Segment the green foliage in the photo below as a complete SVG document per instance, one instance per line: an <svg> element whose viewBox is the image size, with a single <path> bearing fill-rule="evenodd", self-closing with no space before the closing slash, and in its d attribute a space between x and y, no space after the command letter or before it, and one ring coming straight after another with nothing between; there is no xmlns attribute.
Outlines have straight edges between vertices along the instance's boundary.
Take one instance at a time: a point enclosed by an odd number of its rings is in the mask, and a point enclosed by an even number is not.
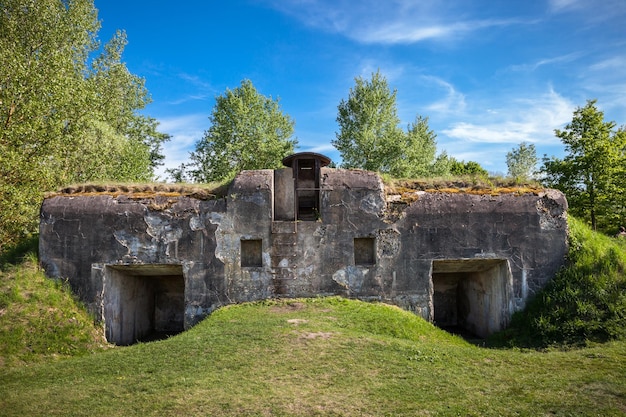
<svg viewBox="0 0 626 417"><path fill-rule="evenodd" d="M476 176L487 177L488 173L480 164L474 161L459 161L453 158L451 158L450 166L449 170L451 175L458 176Z"/></svg>
<svg viewBox="0 0 626 417"><path fill-rule="evenodd" d="M398 144L399 148L396 155L393 157L389 173L396 178L407 178L430 177L446 175L450 169L449 158L445 152L436 157L436 134L429 128L428 118L417 115L414 123L409 126L400 143Z"/></svg>
<svg viewBox="0 0 626 417"><path fill-rule="evenodd" d="M23 239L7 247L0 255L0 271L10 268L20 263L29 256L38 252L39 235L37 234Z"/></svg>
<svg viewBox="0 0 626 417"><path fill-rule="evenodd" d="M584 107L576 109L571 123L567 125L563 131L557 129L554 134L562 140L567 154L564 159L544 157L544 166L542 170L545 176L545 183L564 192L568 199L571 213L590 222L594 230L611 231L626 221L626 132L623 128L615 130L615 121L605 122L603 112L597 109L595 100L589 100Z"/></svg>
<svg viewBox="0 0 626 417"><path fill-rule="evenodd" d="M394 159L399 156L403 132L398 126L400 121L397 115L396 102L396 90L391 92L387 83L386 78L378 71L372 75L371 80L365 80L359 76L355 80L356 86L350 89L348 101L342 99L338 107L338 114L337 119L340 129L333 144L339 151L343 160L342 165L347 168L358 168L373 171L390 172Z"/></svg>
<svg viewBox="0 0 626 417"><path fill-rule="evenodd" d="M494 343L504 343L513 346L522 346L545 347L553 345L584 345L590 342L605 342L611 340L626 340L626 239L611 238L593 231L581 221L570 217L569 251L567 264L545 288L542 292L529 302L525 310L514 315L510 328L494 337Z"/></svg>
<svg viewBox="0 0 626 417"><path fill-rule="evenodd" d="M231 179L241 170L264 169L273 169L282 167L282 159L292 153L298 140L291 139L294 129L294 121L281 111L278 101L260 94L249 80L243 80L240 86L232 90L228 89L223 95L216 97L216 103L210 118L211 126L205 133L204 137L196 144L195 151L190 154L191 163L169 172L177 181L185 181L185 170L195 182L221 181Z"/></svg>
<svg viewBox="0 0 626 417"><path fill-rule="evenodd" d="M385 77L378 71L372 74L371 80L365 80L359 76L355 80L356 86L350 89L348 100L343 100L339 103L337 120L340 129L332 143L339 151L343 160L342 166L346 168L357 168L389 174L397 178L443 175L447 174L447 156L444 154L436 158L436 134L428 127L428 119L418 115L405 133L399 126L400 121L397 115L396 100L397 90L391 91Z"/></svg>
<svg viewBox="0 0 626 417"><path fill-rule="evenodd" d="M8 0L0 3L0 117L0 252L4 245L36 231L38 210L43 192L74 182L111 179L116 180L144 180L152 178L154 166L161 162L160 144L169 137L156 131L157 125L155 120L136 113L150 101L143 80L129 72L120 59L127 39L123 32L119 32L100 50L97 35L99 24L93 0L40 0Z"/></svg>
<svg viewBox="0 0 626 417"><path fill-rule="evenodd" d="M508 175L513 178L519 181L523 181L528 180L534 177L536 168L538 161L535 145L521 142L518 147L513 149L506 154L506 161L508 169Z"/></svg>

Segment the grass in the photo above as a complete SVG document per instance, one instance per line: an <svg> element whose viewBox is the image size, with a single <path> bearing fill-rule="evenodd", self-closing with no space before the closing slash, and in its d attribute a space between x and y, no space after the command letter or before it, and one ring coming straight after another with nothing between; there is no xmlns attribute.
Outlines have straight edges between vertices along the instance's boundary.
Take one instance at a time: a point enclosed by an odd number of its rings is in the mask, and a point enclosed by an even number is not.
<svg viewBox="0 0 626 417"><path fill-rule="evenodd" d="M229 182L214 182L203 184L189 184L179 183L175 184L157 183L122 183L118 184L110 183L91 183L71 185L60 189L55 192L46 193L46 198L57 196L72 196L79 195L83 196L100 195L110 195L114 197L121 195L126 195L130 198L137 199L148 198L156 196L170 197L187 196L202 200L208 200L225 197Z"/></svg>
<svg viewBox="0 0 626 417"><path fill-rule="evenodd" d="M417 199L416 191L451 193L482 194L496 195L503 194L519 194L537 193L543 190L539 183L534 181L521 182L513 178L491 177L472 175L449 177L414 179L395 179L387 175L382 175L387 194L399 196L401 201L409 203ZM226 197L229 181L204 184L129 183L91 183L70 185L53 192L46 193L46 198L57 196L75 196L110 195L114 197L124 195L134 199L150 198L156 196L170 197L187 196L198 199L207 200Z"/></svg>
<svg viewBox="0 0 626 417"><path fill-rule="evenodd" d="M112 349L92 355L4 369L0 378L0 414L5 415L185 415L189 416L272 415L425 415L620 415L626 412L626 343L616 342L581 350L544 352L513 350L492 350L474 346L437 328L414 315L394 307L337 298L282 300L232 306L221 309L187 332L163 341Z"/></svg>
<svg viewBox="0 0 626 417"><path fill-rule="evenodd" d="M36 257L31 253L17 266L5 263L0 270L0 368L40 362L55 358L78 356L101 350L107 345L101 331L95 326L93 320L76 300L67 286L63 282L50 280L38 269Z"/></svg>
<svg viewBox="0 0 626 417"><path fill-rule="evenodd" d="M388 199L404 204L409 204L419 199L419 192L457 194L489 195L494 196L505 194L521 195L528 194L537 194L546 189L536 181L520 181L513 178L489 177L478 175L470 175L450 177L441 177L417 179L397 179L382 175Z"/></svg>

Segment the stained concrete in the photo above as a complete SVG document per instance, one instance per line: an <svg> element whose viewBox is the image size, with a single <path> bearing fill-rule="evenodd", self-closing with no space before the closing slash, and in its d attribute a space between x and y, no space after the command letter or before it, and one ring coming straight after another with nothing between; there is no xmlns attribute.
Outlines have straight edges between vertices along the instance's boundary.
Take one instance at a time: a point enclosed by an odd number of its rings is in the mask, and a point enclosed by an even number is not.
<svg viewBox="0 0 626 417"><path fill-rule="evenodd" d="M388 195L378 174L364 171L319 168L319 208L315 219L296 221L285 200L293 202L295 193L289 190L291 167L280 170L243 171L233 180L224 199L200 200L191 197L112 195L59 195L45 199L41 212L40 237L40 260L49 276L66 278L80 298L104 325L108 339L121 344L131 343L148 331L159 331L159 307L171 323L180 322L187 329L222 305L278 297L301 297L339 295L366 300L378 300L397 305L432 321L449 320L483 336L506 327L512 313L524 307L526 301L549 281L562 264L566 253L566 201L562 193L552 190L523 194L481 195L416 191L406 203L398 202L398 196ZM116 314L121 311L135 319L120 319Z"/></svg>

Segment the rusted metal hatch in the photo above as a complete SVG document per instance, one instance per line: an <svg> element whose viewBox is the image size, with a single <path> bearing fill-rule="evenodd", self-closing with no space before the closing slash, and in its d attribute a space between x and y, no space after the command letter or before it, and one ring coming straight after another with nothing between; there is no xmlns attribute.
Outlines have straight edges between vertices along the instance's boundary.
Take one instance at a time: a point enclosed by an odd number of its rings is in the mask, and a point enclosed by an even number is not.
<svg viewBox="0 0 626 417"><path fill-rule="evenodd" d="M316 221L320 216L320 168L329 165L331 161L328 157L317 153L309 152L303 152L294 154L284 158L282 162L287 167L291 167L293 171L295 199L294 197L295 211L295 219L305 221Z"/></svg>

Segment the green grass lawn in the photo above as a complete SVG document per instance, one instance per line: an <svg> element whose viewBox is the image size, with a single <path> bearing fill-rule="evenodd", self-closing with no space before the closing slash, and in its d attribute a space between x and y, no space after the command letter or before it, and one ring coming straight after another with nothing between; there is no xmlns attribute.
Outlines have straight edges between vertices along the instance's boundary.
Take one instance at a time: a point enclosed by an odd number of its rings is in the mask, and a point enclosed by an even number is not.
<svg viewBox="0 0 626 417"><path fill-rule="evenodd" d="M191 330L166 340L26 365L0 368L0 414L4 416L46 415L92 415L115 416L148 415L204 416L249 415L418 415L507 415L573 415L605 416L626 414L626 342L614 342L570 351L499 350L476 347L435 327L414 315L394 307L335 298L287 300L229 306L219 310Z"/></svg>

